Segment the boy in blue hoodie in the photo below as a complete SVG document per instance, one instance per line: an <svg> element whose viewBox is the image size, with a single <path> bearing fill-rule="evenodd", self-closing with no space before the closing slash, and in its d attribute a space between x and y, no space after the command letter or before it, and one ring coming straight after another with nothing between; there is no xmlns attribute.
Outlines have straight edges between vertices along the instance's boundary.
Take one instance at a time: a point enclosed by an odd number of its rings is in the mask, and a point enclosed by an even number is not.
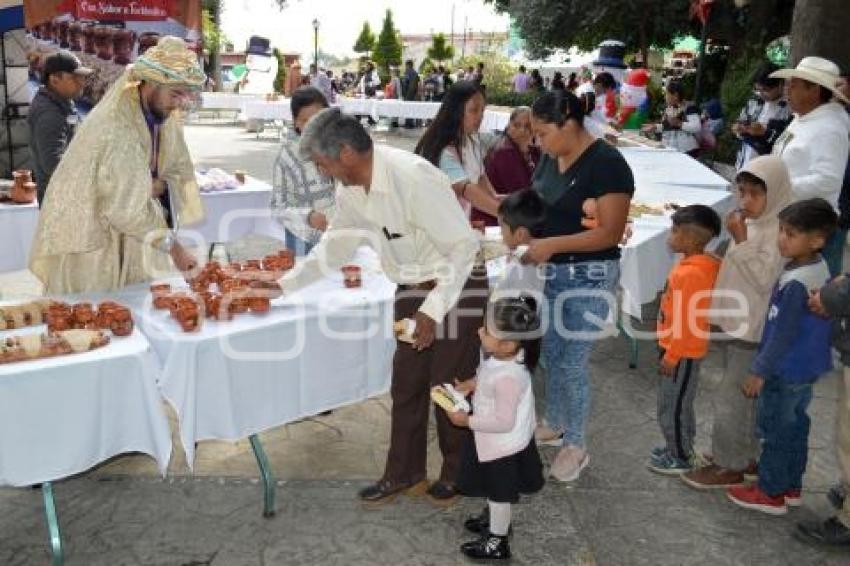
<svg viewBox="0 0 850 566"><path fill-rule="evenodd" d="M743 393L749 397L758 397L757 418L762 444L758 484L731 486L727 492L729 499L739 506L775 515L786 514L788 505L800 505L802 478L806 467L810 421L806 411L812 397L812 385L819 377L832 369L832 359L830 347L830 323L812 312L808 306L810 292L818 290L830 279L828 266L819 253L837 225L837 216L830 204L823 199L815 198L796 202L779 213L780 226L778 244L781 255L789 260L772 292L765 328L756 358L751 367L751 375L743 384Z"/></svg>

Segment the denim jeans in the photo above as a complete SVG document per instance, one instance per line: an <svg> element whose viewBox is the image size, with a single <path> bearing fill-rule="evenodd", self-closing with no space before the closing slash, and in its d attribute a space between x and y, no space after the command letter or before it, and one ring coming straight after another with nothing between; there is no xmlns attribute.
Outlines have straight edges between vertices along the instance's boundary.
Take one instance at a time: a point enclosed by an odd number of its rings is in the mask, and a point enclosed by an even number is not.
<svg viewBox="0 0 850 566"><path fill-rule="evenodd" d="M848 234L848 229L837 229L827 241L821 253L828 265L831 277L835 277L843 272L843 261L844 251Z"/></svg>
<svg viewBox="0 0 850 566"><path fill-rule="evenodd" d="M315 244L307 242L307 241L300 238L287 229L285 229L285 244L287 248L295 252L295 256L306 256L311 251Z"/></svg>
<svg viewBox="0 0 850 566"><path fill-rule="evenodd" d="M801 489L803 476L807 463L808 438L810 426L810 419L806 411L812 399L812 384L799 384L789 383L777 377L766 380L758 400L758 430L762 443L762 452L759 462L759 486L767 495L776 496L792 489Z"/></svg>
<svg viewBox="0 0 850 566"><path fill-rule="evenodd" d="M619 280L619 260L607 260L569 264L553 264L548 267L545 294L547 300L546 329L543 341L543 355L546 367L545 415L549 427L564 433L563 445L585 446L585 434L590 408L589 357L595 341L604 336L605 322L611 306L616 304L614 290Z"/></svg>

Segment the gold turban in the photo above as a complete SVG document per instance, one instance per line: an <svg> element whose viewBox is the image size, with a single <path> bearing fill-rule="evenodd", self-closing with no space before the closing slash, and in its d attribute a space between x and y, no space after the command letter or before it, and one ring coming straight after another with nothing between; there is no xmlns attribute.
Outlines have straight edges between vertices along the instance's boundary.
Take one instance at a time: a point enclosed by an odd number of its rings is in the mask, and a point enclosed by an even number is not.
<svg viewBox="0 0 850 566"><path fill-rule="evenodd" d="M197 54L187 48L185 43L182 39L171 36L163 36L156 45L135 60L130 71L130 81L148 81L165 86L186 87L196 89L201 88L206 78L199 64Z"/></svg>

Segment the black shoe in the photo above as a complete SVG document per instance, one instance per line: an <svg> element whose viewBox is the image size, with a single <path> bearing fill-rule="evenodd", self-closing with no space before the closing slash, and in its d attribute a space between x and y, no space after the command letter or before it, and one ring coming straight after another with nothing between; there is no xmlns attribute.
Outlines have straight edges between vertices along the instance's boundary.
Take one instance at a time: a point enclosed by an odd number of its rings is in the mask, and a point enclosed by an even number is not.
<svg viewBox="0 0 850 566"><path fill-rule="evenodd" d="M461 545L461 552L466 556L473 559L500 560L510 558L511 554L507 536L500 536L488 533L474 541L467 542Z"/></svg>
<svg viewBox="0 0 850 566"><path fill-rule="evenodd" d="M814 521L808 522L802 522L797 524L797 534L802 538L808 542L814 542L822 545L836 547L846 547L850 548L850 530L835 517L833 517L821 522Z"/></svg>
<svg viewBox="0 0 850 566"><path fill-rule="evenodd" d="M472 533L480 535L485 535L489 533L490 522L489 519L489 507L484 507L480 515L473 515L466 519L464 526L466 530ZM512 525L509 525L508 536L509 537L513 534Z"/></svg>
<svg viewBox="0 0 850 566"><path fill-rule="evenodd" d="M490 523L489 518L489 507L485 506L481 513L482 514L470 516L464 523L464 528L469 532L480 535L484 535L489 533L489 527Z"/></svg>
<svg viewBox="0 0 850 566"><path fill-rule="evenodd" d="M377 506L392 502L400 495L403 494L415 497L423 494L427 487L427 480L423 480L414 484L401 484L393 483L387 480L381 480L359 491L358 496L364 505L371 506Z"/></svg>
<svg viewBox="0 0 850 566"><path fill-rule="evenodd" d="M448 507L456 503L460 497L460 493L454 485L444 481L436 481L428 488L426 493L433 504L442 507Z"/></svg>
<svg viewBox="0 0 850 566"><path fill-rule="evenodd" d="M827 496L830 503L835 509L842 509L846 497L846 493L843 485L839 484L834 486L828 491Z"/></svg>

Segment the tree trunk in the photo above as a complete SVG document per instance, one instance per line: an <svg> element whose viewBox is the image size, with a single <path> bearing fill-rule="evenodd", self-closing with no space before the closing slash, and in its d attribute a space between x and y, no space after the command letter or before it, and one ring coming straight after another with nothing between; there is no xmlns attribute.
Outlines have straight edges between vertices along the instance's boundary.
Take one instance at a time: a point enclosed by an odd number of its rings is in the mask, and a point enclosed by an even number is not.
<svg viewBox="0 0 850 566"><path fill-rule="evenodd" d="M847 8L847 0L796 0L793 17L791 36L791 65L795 65L805 56L819 56L830 60L840 66L850 65L850 44L845 35L850 27L850 12Z"/></svg>
<svg viewBox="0 0 850 566"><path fill-rule="evenodd" d="M221 45L216 45L210 47L210 52L212 72L212 77L215 86L214 91L222 91L221 62L220 52L221 50ZM220 33L221 27L221 11L223 0L220 0L213 3L211 15L215 27Z"/></svg>

